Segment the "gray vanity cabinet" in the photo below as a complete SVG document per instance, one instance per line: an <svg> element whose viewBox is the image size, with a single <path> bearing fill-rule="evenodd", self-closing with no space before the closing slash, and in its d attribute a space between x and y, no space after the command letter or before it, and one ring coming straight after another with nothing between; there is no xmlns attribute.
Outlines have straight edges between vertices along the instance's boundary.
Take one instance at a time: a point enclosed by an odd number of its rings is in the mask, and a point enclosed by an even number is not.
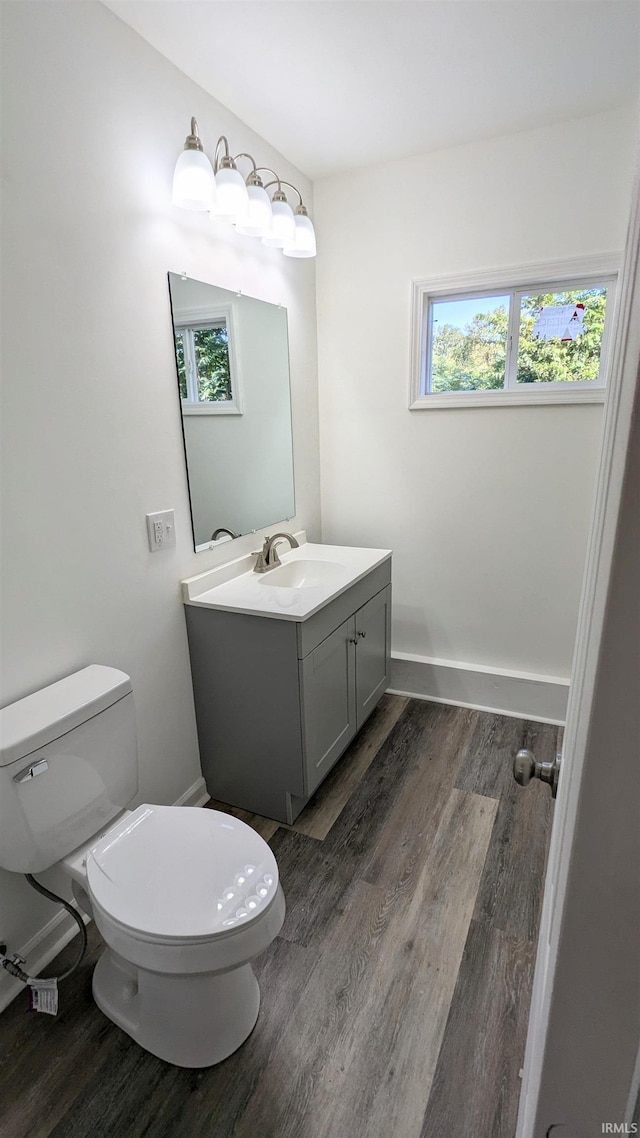
<svg viewBox="0 0 640 1138"><path fill-rule="evenodd" d="M302 755L304 763L305 791L308 796L313 792L346 748L356 732L355 652L354 633L355 620L353 616L326 638L318 647L299 662L299 675L303 740Z"/></svg>
<svg viewBox="0 0 640 1138"><path fill-rule="evenodd" d="M340 756L376 705L389 683L388 653L390 618L390 590L388 586L375 596L323 641L299 663L306 794L310 796Z"/></svg>
<svg viewBox="0 0 640 1138"><path fill-rule="evenodd" d="M389 684L391 608L391 592L390 587L374 597L355 614L356 651L356 727L358 731L375 707Z"/></svg>
<svg viewBox="0 0 640 1138"><path fill-rule="evenodd" d="M370 714L389 684L391 591L389 559L305 621L296 622L189 605L185 606L202 768L207 788L214 799L291 824Z"/></svg>

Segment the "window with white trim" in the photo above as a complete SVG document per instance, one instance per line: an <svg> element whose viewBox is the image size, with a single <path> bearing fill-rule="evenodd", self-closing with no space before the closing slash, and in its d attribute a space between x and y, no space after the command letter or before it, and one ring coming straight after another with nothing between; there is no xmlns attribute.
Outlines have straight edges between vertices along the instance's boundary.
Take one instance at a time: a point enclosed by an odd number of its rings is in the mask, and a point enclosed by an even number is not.
<svg viewBox="0 0 640 1138"><path fill-rule="evenodd" d="M230 314L222 313L208 313L206 318L196 316L176 321L174 332L178 380L183 413L190 414L241 414L239 395L239 381L234 360Z"/></svg>
<svg viewBox="0 0 640 1138"><path fill-rule="evenodd" d="M507 403L603 400L606 381L607 344L616 278L614 273L579 275L565 279L506 280L503 288L494 284L499 275L494 273L488 287L430 287L427 281L414 285L414 322L419 325L419 349L417 342L418 328L414 328L415 355L418 359L411 406L463 406Z"/></svg>

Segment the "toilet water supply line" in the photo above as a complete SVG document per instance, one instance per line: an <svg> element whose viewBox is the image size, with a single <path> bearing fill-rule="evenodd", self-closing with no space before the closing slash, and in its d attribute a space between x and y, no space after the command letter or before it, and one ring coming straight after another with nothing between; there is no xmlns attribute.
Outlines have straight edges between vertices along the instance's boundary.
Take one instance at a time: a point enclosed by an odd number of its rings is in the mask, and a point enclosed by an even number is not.
<svg viewBox="0 0 640 1138"><path fill-rule="evenodd" d="M7 946L0 943L0 964L10 975L30 987L30 1009L55 1015L58 1009L58 997L57 986L60 981L66 978L76 970L83 959L87 946L87 932L81 916L71 904L42 885L30 874L25 874L26 879L32 888L49 899L62 905L77 924L81 935L79 950L76 960L66 970L56 977L44 978L31 977L22 968L23 958L16 955L10 958L6 956Z"/></svg>

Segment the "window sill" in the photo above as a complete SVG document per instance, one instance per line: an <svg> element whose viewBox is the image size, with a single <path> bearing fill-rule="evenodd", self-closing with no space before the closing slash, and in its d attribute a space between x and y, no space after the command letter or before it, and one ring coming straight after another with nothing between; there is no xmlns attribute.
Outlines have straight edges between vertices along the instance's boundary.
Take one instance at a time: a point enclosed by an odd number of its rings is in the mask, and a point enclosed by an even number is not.
<svg viewBox="0 0 640 1138"><path fill-rule="evenodd" d="M242 411L235 405L227 402L193 403L182 401L181 405L182 409L182 414L186 416L196 415L241 415Z"/></svg>
<svg viewBox="0 0 640 1138"><path fill-rule="evenodd" d="M502 391L455 392L421 396L410 404L409 410L429 410L457 408L519 406L585 403L603 403L605 399L605 388L600 387L584 388L570 390Z"/></svg>

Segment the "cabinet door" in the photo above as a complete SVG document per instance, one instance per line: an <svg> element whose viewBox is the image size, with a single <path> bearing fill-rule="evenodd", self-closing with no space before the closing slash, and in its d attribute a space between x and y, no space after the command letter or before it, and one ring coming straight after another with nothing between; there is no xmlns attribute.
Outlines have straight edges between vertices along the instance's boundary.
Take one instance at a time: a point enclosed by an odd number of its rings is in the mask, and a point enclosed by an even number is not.
<svg viewBox="0 0 640 1138"><path fill-rule="evenodd" d="M358 730L376 705L389 684L391 587L386 587L366 604L355 614L356 628L356 721Z"/></svg>
<svg viewBox="0 0 640 1138"><path fill-rule="evenodd" d="M310 796L340 756L356 732L355 685L355 619L351 617L300 662L301 705L302 709L306 794Z"/></svg>

